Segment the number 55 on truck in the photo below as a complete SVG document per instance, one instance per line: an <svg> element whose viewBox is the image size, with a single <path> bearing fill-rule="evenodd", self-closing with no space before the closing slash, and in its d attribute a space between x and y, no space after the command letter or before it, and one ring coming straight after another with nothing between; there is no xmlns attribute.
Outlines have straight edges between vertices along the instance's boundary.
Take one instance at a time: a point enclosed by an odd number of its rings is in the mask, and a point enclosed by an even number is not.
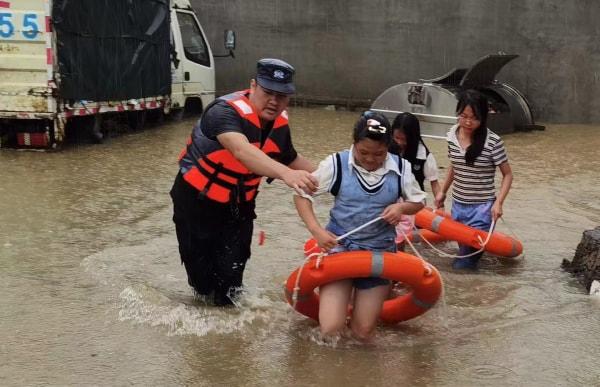
<svg viewBox="0 0 600 387"><path fill-rule="evenodd" d="M185 110L199 112L215 98L215 68L214 57L202 28L188 0L0 0L0 147L53 148L64 142L66 133L87 132L95 141L101 141L103 135L102 122L107 119L119 119L136 128L140 128L148 117L160 117L164 114L180 117ZM235 33L225 30L225 46L232 57L235 46Z"/></svg>

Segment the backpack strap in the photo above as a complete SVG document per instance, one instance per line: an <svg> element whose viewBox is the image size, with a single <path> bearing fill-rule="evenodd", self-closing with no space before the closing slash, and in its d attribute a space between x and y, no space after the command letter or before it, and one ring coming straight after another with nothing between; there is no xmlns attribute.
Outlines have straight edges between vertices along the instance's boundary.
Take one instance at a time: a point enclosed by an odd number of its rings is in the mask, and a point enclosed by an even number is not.
<svg viewBox="0 0 600 387"><path fill-rule="evenodd" d="M337 196L338 193L341 185L342 177L342 162L340 153L339 152L334 155L334 178L330 191L332 195Z"/></svg>
<svg viewBox="0 0 600 387"><path fill-rule="evenodd" d="M400 173L398 176L398 198L402 198L402 187L404 163L405 162L403 158L399 156L394 156L398 158L397 159L398 168Z"/></svg>

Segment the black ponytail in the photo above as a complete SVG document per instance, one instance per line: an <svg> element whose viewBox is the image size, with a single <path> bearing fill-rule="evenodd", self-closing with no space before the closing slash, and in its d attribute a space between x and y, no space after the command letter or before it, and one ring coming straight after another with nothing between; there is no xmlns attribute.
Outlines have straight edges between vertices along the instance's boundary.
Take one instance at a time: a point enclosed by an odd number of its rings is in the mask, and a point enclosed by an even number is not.
<svg viewBox="0 0 600 387"><path fill-rule="evenodd" d="M416 161L419 144L420 142L427 149L422 139L419 121L416 116L408 112L404 112L397 115L392 124L392 134L394 130L401 130L406 137L406 148L402 156L404 158L414 164Z"/></svg>
<svg viewBox="0 0 600 387"><path fill-rule="evenodd" d="M482 153L487 135L487 126L488 104L487 98L479 92L470 88L460 94L456 110L458 115L462 114L466 107L470 106L475 116L479 122L479 127L474 131L471 145L467 148L465 156L466 163L469 165L473 165L477 157Z"/></svg>

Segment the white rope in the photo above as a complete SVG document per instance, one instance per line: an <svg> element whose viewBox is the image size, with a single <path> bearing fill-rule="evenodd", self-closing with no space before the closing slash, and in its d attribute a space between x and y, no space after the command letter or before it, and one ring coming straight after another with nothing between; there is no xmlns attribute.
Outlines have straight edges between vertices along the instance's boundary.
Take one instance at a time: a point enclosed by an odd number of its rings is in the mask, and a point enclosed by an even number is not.
<svg viewBox="0 0 600 387"><path fill-rule="evenodd" d="M300 289L299 285L302 271L307 262L312 258L316 256L317 257L316 268L318 269L321 263L324 256L329 255L324 252L316 252L308 255L298 269L298 272L292 294L292 306L295 310L298 299L298 293ZM339 241L345 238L382 219L382 217L380 216L342 235L337 237L335 241Z"/></svg>
<svg viewBox="0 0 600 387"><path fill-rule="evenodd" d="M323 256L328 255L324 252L315 252L317 253L312 253L307 256L302 264L298 268L298 272L294 286L292 294L292 306L295 311L298 299L298 293L300 289L299 285L302 272L305 266L313 257L317 256L317 267L318 269Z"/></svg>
<svg viewBox="0 0 600 387"><path fill-rule="evenodd" d="M400 229L405 239L414 253L414 255L421 259L424 263L425 275L428 276L432 275L434 269L430 263L422 256L401 228ZM445 289L444 282L442 276L439 276L442 292L441 297L444 301L444 295ZM414 228L414 222L411 222L413 230ZM444 303L445 306L445 300Z"/></svg>
<svg viewBox="0 0 600 387"><path fill-rule="evenodd" d="M378 221L382 219L381 215L380 217L375 218L368 222L336 238L336 241L339 241L349 236Z"/></svg>
<svg viewBox="0 0 600 387"><path fill-rule="evenodd" d="M297 302L300 289L299 285L302 273L306 264L314 257L317 257L316 268L319 268L323 258L328 254L322 251L309 254L298 268L298 272L292 294L292 307L296 309ZM460 258L465 258L473 256L482 252L489 241L495 227L495 222L493 219L486 239L484 242L479 235L477 235L481 248L474 252L466 255L458 256L441 251L434 246L424 237L420 236L425 243L438 254L445 257ZM382 217L378 217L336 238L336 241L339 241L382 219ZM414 254L425 262L428 262L419 252L410 240L404 230L399 229L412 250ZM412 225L413 229L415 228L413 223Z"/></svg>
<svg viewBox="0 0 600 387"><path fill-rule="evenodd" d="M400 230L404 237L404 239L409 245L417 257L423 260L424 261L426 261L423 256L419 253L410 240L404 231L400 227ZM412 223L412 227L414 230L414 223Z"/></svg>
<svg viewBox="0 0 600 387"><path fill-rule="evenodd" d="M478 254L484 251L486 246L490 239L492 235L496 221L492 220L488 234L486 240L482 241L481 236L477 235L481 248L478 250L469 254L465 255L458 256L453 254L449 254L443 251L438 249L431 244L426 238L421 235L420 234L420 238L431 248L438 254L441 256L455 258L467 258ZM401 232L405 239L418 257L423 259L421 255L417 252L413 245L410 241L404 230L400 229Z"/></svg>
<svg viewBox="0 0 600 387"><path fill-rule="evenodd" d="M305 266L313 257L317 257L316 268L319 268L323 258L329 254L321 250L320 252L311 253L304 259L303 263L299 266L292 294L292 306L295 311L298 300L298 294L300 290L299 283L300 285L301 275ZM421 235L421 239L427 243L434 251L443 256L458 258L466 258L482 252L489 241L493 232L495 225L495 221L492 221L486 240L482 241L479 235L477 236L481 245L481 249L473 253L462 256L457 256L446 253L436 248L425 238ZM432 274L433 270L429 265L426 260L419 252L402 229L399 229L416 256L425 262L425 268L427 276ZM382 217L378 217L336 238L336 241L342 240L352 234L359 231L368 226L382 219ZM414 223L413 223L412 226L414 230Z"/></svg>

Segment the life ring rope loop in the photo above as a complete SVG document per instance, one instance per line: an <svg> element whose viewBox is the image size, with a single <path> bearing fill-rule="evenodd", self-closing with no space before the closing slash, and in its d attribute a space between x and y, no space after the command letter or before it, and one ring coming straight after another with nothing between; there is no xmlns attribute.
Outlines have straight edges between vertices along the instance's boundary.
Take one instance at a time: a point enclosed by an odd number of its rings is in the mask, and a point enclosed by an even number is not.
<svg viewBox="0 0 600 387"><path fill-rule="evenodd" d="M404 283L410 287L410 292L385 301L380 316L381 321L388 323L395 323L413 318L424 313L434 305L442 294L443 283L440 275L436 268L422 259L406 253L377 252L365 251L349 251L327 255L322 254L310 254L302 265L291 274L285 284L285 291L286 299L295 310L318 321L319 299L315 289L324 284L343 279L373 277L384 278ZM327 264L319 263L326 257Z"/></svg>

